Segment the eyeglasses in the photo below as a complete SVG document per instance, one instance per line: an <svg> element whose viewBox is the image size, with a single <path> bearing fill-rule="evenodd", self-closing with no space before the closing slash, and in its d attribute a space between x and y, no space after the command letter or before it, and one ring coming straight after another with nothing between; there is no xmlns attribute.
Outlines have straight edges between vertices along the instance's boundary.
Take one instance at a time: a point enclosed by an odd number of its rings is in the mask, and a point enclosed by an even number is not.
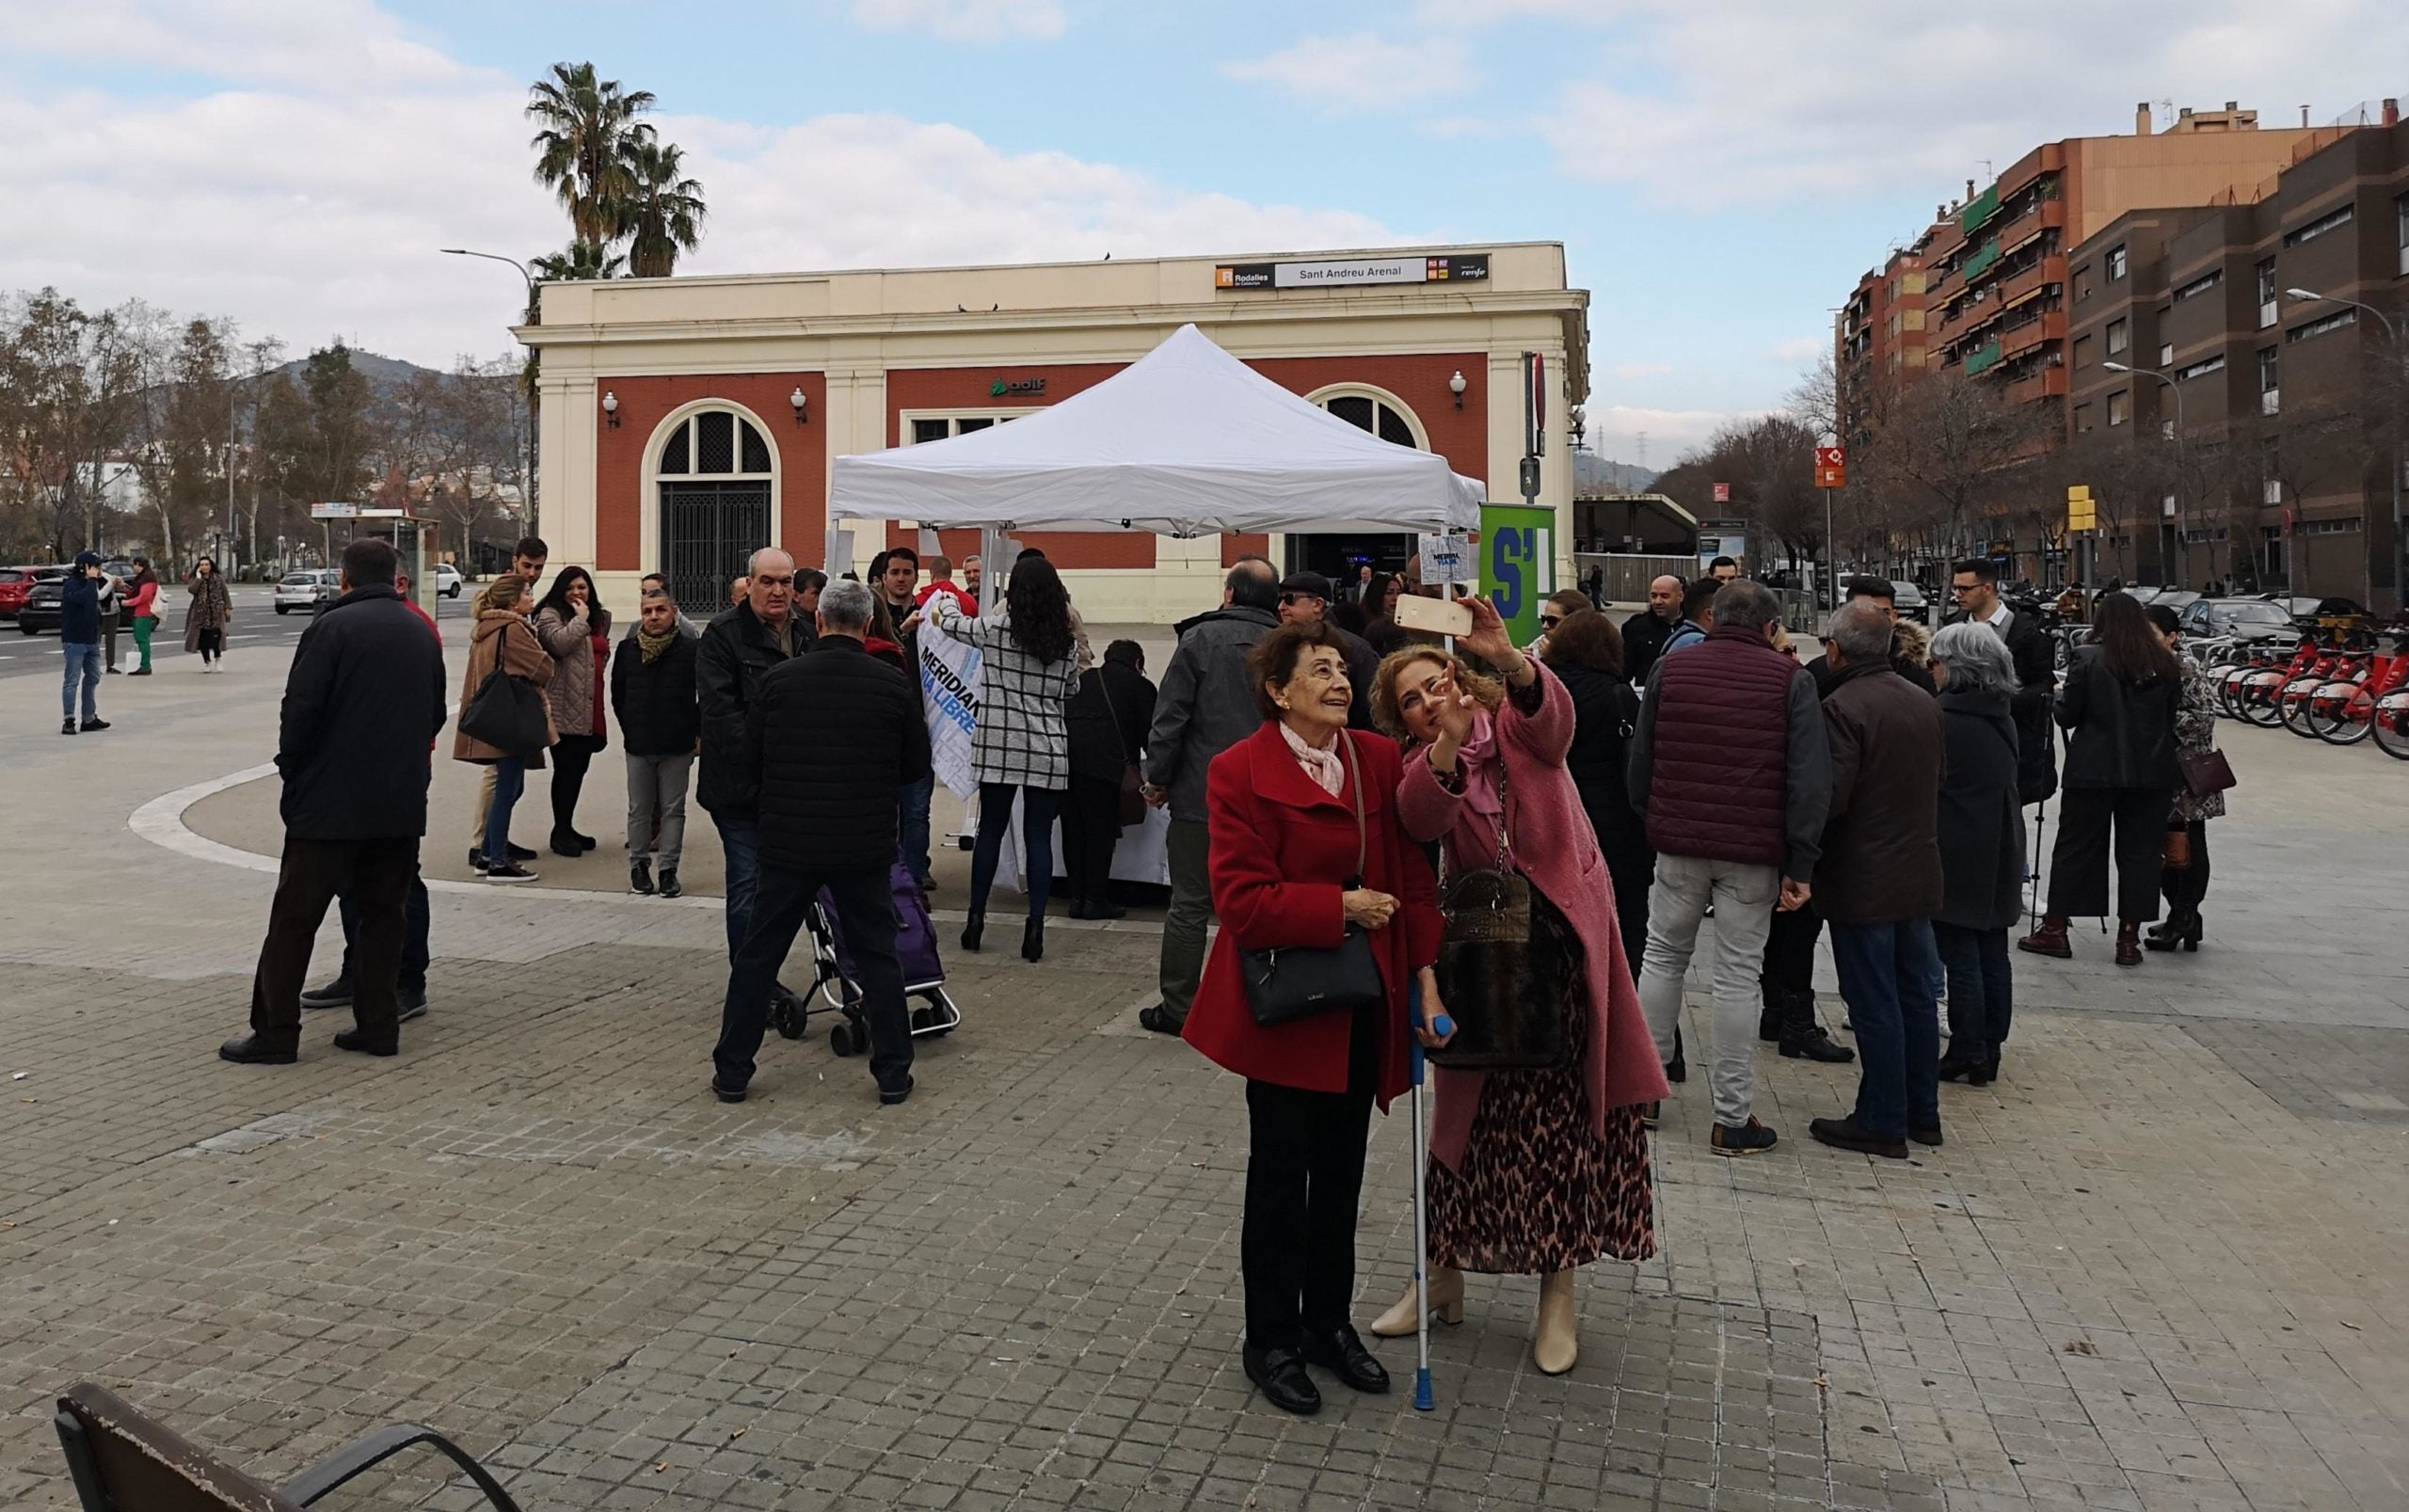
<svg viewBox="0 0 2409 1512"><path fill-rule="evenodd" d="M1543 628L1550 629L1555 628L1562 623L1563 615L1542 614L1540 618L1540 622Z"/></svg>
<svg viewBox="0 0 2409 1512"><path fill-rule="evenodd" d="M1983 585L1979 582L1973 583L1952 583L1950 591L1954 594L1968 594L1975 591Z"/></svg>

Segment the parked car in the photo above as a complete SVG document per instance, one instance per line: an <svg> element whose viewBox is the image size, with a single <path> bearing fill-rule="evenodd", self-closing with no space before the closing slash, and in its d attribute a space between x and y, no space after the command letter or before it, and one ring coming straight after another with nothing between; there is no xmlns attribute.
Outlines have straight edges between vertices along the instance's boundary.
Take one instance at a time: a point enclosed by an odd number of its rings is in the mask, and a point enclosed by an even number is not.
<svg viewBox="0 0 2409 1512"><path fill-rule="evenodd" d="M450 564L439 564L435 569L436 591L441 597L458 598L463 592L464 581L458 570Z"/></svg>
<svg viewBox="0 0 2409 1512"><path fill-rule="evenodd" d="M275 611L279 616L298 608L313 613L340 597L340 573L337 568L290 570L279 581L272 597Z"/></svg>
<svg viewBox="0 0 2409 1512"><path fill-rule="evenodd" d="M2290 596L2272 593L2261 597L2282 608L2294 621L2319 621L2332 619L2352 619L2365 617L2368 612L2357 601L2342 597Z"/></svg>
<svg viewBox="0 0 2409 1512"><path fill-rule="evenodd" d="M16 615L18 629L24 635L59 631L63 618L62 597L66 574L63 568L57 576L36 581Z"/></svg>
<svg viewBox="0 0 2409 1512"><path fill-rule="evenodd" d="M1893 603L1900 617L1913 620L1922 624L1930 624L1930 603L1922 587L1908 579L1893 580Z"/></svg>
<svg viewBox="0 0 2409 1512"><path fill-rule="evenodd" d="M2297 640L2297 628L2279 606L2260 599L2241 598L2210 599L2201 597L2179 610L2181 629L2188 637L2230 637L2243 642Z"/></svg>
<svg viewBox="0 0 2409 1512"><path fill-rule="evenodd" d="M16 619L34 585L42 581L56 581L65 576L66 568L24 565L12 566L0 566L0 619Z"/></svg>

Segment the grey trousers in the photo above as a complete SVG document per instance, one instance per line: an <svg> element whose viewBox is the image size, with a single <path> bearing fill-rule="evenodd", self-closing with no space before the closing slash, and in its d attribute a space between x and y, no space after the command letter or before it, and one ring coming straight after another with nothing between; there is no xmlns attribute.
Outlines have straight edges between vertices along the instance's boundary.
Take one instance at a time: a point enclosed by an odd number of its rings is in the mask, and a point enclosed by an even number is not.
<svg viewBox="0 0 2409 1512"><path fill-rule="evenodd" d="M663 869L678 867L682 849L690 772L694 758L691 752L663 756L626 755L628 802L627 848L632 859L654 853Z"/></svg>
<svg viewBox="0 0 2409 1512"><path fill-rule="evenodd" d="M1780 883L1777 866L1716 861L1660 853L1651 896L1647 945L1637 991L1660 1061L1670 1062L1684 981L1695 951L1699 929L1711 902L1715 915L1715 958L1711 968L1713 1040L1710 1081L1715 1121L1730 1126L1745 1125L1750 1116L1761 998L1757 983Z"/></svg>
<svg viewBox="0 0 2409 1512"><path fill-rule="evenodd" d="M1208 929L1214 917L1209 879L1209 827L1205 822L1173 820L1169 823L1166 843L1171 892L1159 955L1159 982L1165 1012L1173 1021L1183 1024L1193 1003L1204 963Z"/></svg>

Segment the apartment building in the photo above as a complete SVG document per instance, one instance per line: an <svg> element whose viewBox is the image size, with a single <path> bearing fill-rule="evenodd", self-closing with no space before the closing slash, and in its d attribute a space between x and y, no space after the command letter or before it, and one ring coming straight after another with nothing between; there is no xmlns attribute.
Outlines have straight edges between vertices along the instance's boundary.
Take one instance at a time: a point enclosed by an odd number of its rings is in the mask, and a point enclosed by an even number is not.
<svg viewBox="0 0 2409 1512"><path fill-rule="evenodd" d="M2399 354L2373 307L2409 339L2409 130L2389 100L2375 125L2339 132L2263 181L2219 197L2224 203L2124 213L2072 248L2066 259L2072 294L2069 424L2078 444L2125 438L2134 445L2182 443L2190 459L2158 498L2118 501L2123 531L2103 519L2102 561L2130 560L2137 580L2198 582L2211 577L2304 593L2346 595L2384 608L2399 605L2390 475L2404 404ZM2336 297L2320 301L2291 297L2296 288Z"/></svg>
<svg viewBox="0 0 2409 1512"><path fill-rule="evenodd" d="M1908 247L1893 251L1882 266L1864 275L1836 318L1835 368L1839 397L1838 430L1843 440L1853 445L1871 430L1875 400L1881 388L1922 375L1927 361L1924 270L1921 248L1928 235Z"/></svg>

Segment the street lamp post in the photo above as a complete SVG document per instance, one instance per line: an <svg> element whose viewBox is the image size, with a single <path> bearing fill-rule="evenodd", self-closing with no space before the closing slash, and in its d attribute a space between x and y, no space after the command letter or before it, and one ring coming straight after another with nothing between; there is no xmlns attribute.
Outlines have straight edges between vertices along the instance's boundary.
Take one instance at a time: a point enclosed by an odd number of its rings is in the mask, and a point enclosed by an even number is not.
<svg viewBox="0 0 2409 1512"><path fill-rule="evenodd" d="M2400 392L2401 384L2409 383L2409 353L2403 353L2401 331L2385 312L2364 302L2300 288L2289 288L2284 294L2298 301L2337 303L2368 313L2381 325L2391 345L2396 369L2391 421L2392 445L2389 462L2392 546L2392 581L2397 608L2409 608L2409 544L2403 541L2402 478L2405 463L2403 455L2403 409L2409 406Z"/></svg>
<svg viewBox="0 0 2409 1512"><path fill-rule="evenodd" d="M536 442L534 420L531 412L526 446L525 492L528 514L527 527L532 530L536 522L539 500L539 486L536 470ZM520 273L525 283L527 294L526 312L531 320L536 315L535 282L528 266L514 258L463 248L439 248L443 254L465 256L506 263Z"/></svg>
<svg viewBox="0 0 2409 1512"><path fill-rule="evenodd" d="M2186 437L2183 417L2183 396L2178 381L2167 374L2155 369L2140 368L2104 360L2101 366L2108 371L2150 377L2165 385L2174 398L2177 458L2175 541L2178 563L2178 581L2172 585L2180 589L2189 583L2186 512L2183 498L2183 485L2186 459Z"/></svg>

